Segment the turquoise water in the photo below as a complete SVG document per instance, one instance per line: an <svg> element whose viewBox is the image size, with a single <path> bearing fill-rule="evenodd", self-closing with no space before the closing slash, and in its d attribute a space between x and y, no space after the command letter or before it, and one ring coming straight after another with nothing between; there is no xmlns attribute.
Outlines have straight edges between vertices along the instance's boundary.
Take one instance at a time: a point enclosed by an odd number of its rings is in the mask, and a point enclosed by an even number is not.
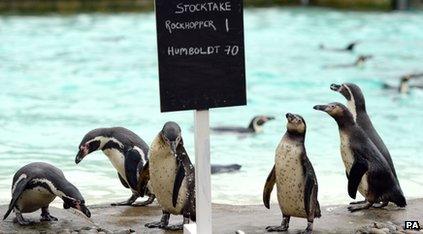
<svg viewBox="0 0 423 234"><path fill-rule="evenodd" d="M361 86L367 98L368 111L375 125L391 152L406 197L423 197L422 147L423 143L423 90L413 90L409 96L381 89L383 83L397 84L397 77L406 73L423 71L423 14L419 12L395 13L347 12L323 9L274 8L270 9L250 9L245 11L245 29L248 94L248 106L211 110L211 125L247 125L251 117L257 114L275 115L278 119L265 125L263 133L248 137L229 135L211 135L212 163L238 163L244 165L240 173L212 176L214 202L237 204L260 204L263 185L274 161L274 151L285 130L285 112L302 114L308 125L306 144L309 157L314 166L319 182L319 200L324 204L349 202L345 174L339 151L339 138L336 124L328 115L312 110L313 105L336 101L345 102L342 96L329 90L330 83L355 82ZM154 13L135 14L56 16L0 16L0 170L0 203L8 203L13 172L25 164L35 161L50 162L63 169L69 180L78 186L89 204L117 201L127 198L130 192L122 187L111 164L101 152L93 153L79 165L73 164L77 147L84 134L93 128L109 126L123 126L133 130L149 144L166 120L176 120L182 127L187 149L193 160L193 113L189 111L163 114L159 112L159 102ZM371 54L375 57L361 68L323 69L325 65L351 63L358 54ZM338 53L318 50L319 42L334 47L343 46L353 39L362 41L355 53Z"/></svg>

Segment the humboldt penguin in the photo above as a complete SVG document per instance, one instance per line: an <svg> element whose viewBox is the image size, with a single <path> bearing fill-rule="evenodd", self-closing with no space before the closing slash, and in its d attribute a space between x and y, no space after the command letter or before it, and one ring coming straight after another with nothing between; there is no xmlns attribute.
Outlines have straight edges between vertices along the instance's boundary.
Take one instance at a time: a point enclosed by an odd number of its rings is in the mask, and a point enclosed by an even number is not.
<svg viewBox="0 0 423 234"><path fill-rule="evenodd" d="M356 199L357 189L365 199L364 204L352 204L347 208L352 212L363 209L367 209L375 203L384 202L392 202L401 207L406 207L406 201L399 184L389 164L369 137L357 123L354 119L353 114L343 105L339 103L331 103L327 105L315 105L314 109L326 112L337 122L339 130L341 142L340 146L342 159L345 167L348 180L348 193L351 198Z"/></svg>
<svg viewBox="0 0 423 234"><path fill-rule="evenodd" d="M354 63L346 64L328 65L324 66L324 68L344 68L355 67L359 67L363 66L365 62L374 57L371 55L362 55L358 57L357 58Z"/></svg>
<svg viewBox="0 0 423 234"><path fill-rule="evenodd" d="M67 180L61 170L49 164L40 162L34 162L23 167L17 171L13 178L12 191L12 197L7 211L2 220L6 219L13 210L16 216L18 223L22 225L28 225L33 223L23 218L22 213L31 213L41 209L41 217L40 221L56 221L59 219L49 214L49 205L56 197L60 197L64 203L63 205L64 209L74 208L81 212L87 217L91 216L90 212L85 205L85 200L77 188Z"/></svg>
<svg viewBox="0 0 423 234"><path fill-rule="evenodd" d="M327 50L341 52L352 52L357 44L359 44L359 41L354 41L350 43L345 47L343 48L328 48L322 44L319 45L319 48L323 50Z"/></svg>
<svg viewBox="0 0 423 234"><path fill-rule="evenodd" d="M288 113L286 114L287 122L287 130L276 149L275 164L266 181L263 193L263 201L266 208L270 209L269 202L271 193L276 182L278 203L283 215L283 219L280 226L270 226L266 227L266 231L287 231L289 227L290 216L297 217L306 218L308 222L305 233L312 233L313 227L313 222L314 218L321 217L321 213L319 203L317 199L318 188L317 179L312 165L307 156L304 143L306 130L306 124L303 118L299 115Z"/></svg>
<svg viewBox="0 0 423 234"><path fill-rule="evenodd" d="M211 174L215 174L228 173L239 171L242 166L238 164L220 165L216 164L212 164L211 167Z"/></svg>
<svg viewBox="0 0 423 234"><path fill-rule="evenodd" d="M155 194L158 202L162 208L163 214L161 220L157 222L147 223L145 226L149 228L159 228L171 230L181 230L184 224L188 224L191 220L195 221L195 175L194 168L184 147L181 133L181 129L177 123L173 122L167 122L152 142L149 153L149 163L142 170L149 170L151 187ZM177 215L183 215L183 224L177 225L169 225L170 214Z"/></svg>
<svg viewBox="0 0 423 234"><path fill-rule="evenodd" d="M249 125L247 126L249 127L236 127L228 126L216 127L212 127L211 130L218 133L237 133L241 134L256 133L261 132L265 123L271 120L274 120L275 118L271 116L267 116L259 115L261 116L256 116L251 120Z"/></svg>
<svg viewBox="0 0 423 234"><path fill-rule="evenodd" d="M383 87L385 89L396 90L401 94L407 94L409 93L411 88L414 88L423 89L423 85L415 84L410 84L410 80L413 78L423 77L423 73L419 73L417 74L413 74L405 75L400 78L400 83L398 87L397 86L393 86L384 82Z"/></svg>
<svg viewBox="0 0 423 234"><path fill-rule="evenodd" d="M361 90L357 85L350 83L346 83L341 85L333 84L330 86L331 90L341 93L347 100L347 104L348 108L352 115L354 120L357 124L364 131L380 152L383 156L389 165L396 179L397 177L393 162L390 155L389 151L381 138L374 127L367 113L366 108L365 99L363 94Z"/></svg>
<svg viewBox="0 0 423 234"><path fill-rule="evenodd" d="M148 186L141 186L138 184L147 184L148 180L148 173L143 174L139 173L144 165L148 163L148 145L137 135L128 129L121 127L112 127L110 128L100 128L92 130L85 135L79 145L79 151L76 156L75 161L76 164L80 163L84 157L93 152L98 150L102 150L104 154L108 157L113 166L117 171L118 176L122 185L132 191L131 197L127 201L111 204L114 205L123 205L144 206L153 202L155 198ZM138 197L143 197L146 193L149 197L148 200L137 204L134 204Z"/></svg>

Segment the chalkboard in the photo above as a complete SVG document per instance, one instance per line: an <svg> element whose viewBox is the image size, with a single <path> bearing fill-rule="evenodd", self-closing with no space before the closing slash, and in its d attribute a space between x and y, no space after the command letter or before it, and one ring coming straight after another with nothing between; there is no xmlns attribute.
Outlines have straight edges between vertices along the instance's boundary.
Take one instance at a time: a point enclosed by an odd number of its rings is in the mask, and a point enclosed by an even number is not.
<svg viewBox="0 0 423 234"><path fill-rule="evenodd" d="M161 108L162 112L194 109L201 110L218 107L245 105L246 101L245 66L243 22L243 0L155 0L158 50L160 94Z"/></svg>

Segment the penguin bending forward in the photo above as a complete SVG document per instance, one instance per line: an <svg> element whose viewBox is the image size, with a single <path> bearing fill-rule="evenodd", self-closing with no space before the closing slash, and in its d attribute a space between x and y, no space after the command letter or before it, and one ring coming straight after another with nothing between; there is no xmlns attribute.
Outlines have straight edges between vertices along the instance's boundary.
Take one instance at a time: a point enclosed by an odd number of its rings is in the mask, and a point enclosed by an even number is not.
<svg viewBox="0 0 423 234"><path fill-rule="evenodd" d="M217 127L212 127L211 130L215 132L222 133L237 133L241 134L256 133L261 132L264 124L269 121L275 119L274 117L270 116L265 116L261 115L259 116L255 116L250 122L248 126L249 127L234 127L230 126L226 127L227 126Z"/></svg>
<svg viewBox="0 0 423 234"><path fill-rule="evenodd" d="M406 207L406 200L402 192L397 179L395 178L394 174L386 160L375 145L363 130L354 120L353 114L343 105L339 103L331 103L327 105L317 105L313 107L316 110L324 111L334 118L338 125L341 141L341 154L344 164L348 181L348 193L351 198L356 199L357 190L361 193L366 200L364 205L360 204L349 205L348 209L352 212L363 209L369 209L374 203L385 202L392 202L401 207Z"/></svg>
<svg viewBox="0 0 423 234"><path fill-rule="evenodd" d="M334 91L341 93L347 100L347 104L348 108L352 115L354 120L360 128L364 131L380 152L387 162L396 180L398 180L394 165L389 151L388 149L374 127L366 111L365 99L363 94L361 90L357 85L350 83L346 83L341 85L333 84L329 87ZM381 207L388 205L388 201L382 201ZM400 186L399 181L397 181L399 189L402 193Z"/></svg>
<svg viewBox="0 0 423 234"><path fill-rule="evenodd" d="M287 123L287 130L276 150L275 160L275 164L266 181L263 193L263 201L266 208L269 208L270 195L276 182L277 196L279 205L283 215L281 226L270 226L266 227L266 231L287 231L289 227L290 216L303 218L307 218L308 224L305 233L312 233L313 227L313 220L317 217L321 217L321 213L319 203L317 199L318 188L317 179L312 165L307 156L304 144L306 129L306 124L303 118L298 115L286 113Z"/></svg>
<svg viewBox="0 0 423 234"><path fill-rule="evenodd" d="M133 132L123 127L114 127L110 128L101 128L95 129L87 133L82 140L79 146L79 151L75 159L75 163L78 164L85 157L89 154L100 149L107 156L116 170L119 178L124 187L131 189L132 195L127 201L111 204L114 205L121 205L144 206L150 204L154 201L155 197L151 192L147 184L149 179L148 173L143 174L139 173L144 165L148 163L148 145L137 135ZM148 200L134 205L134 203L138 197L143 197L145 193L149 196ZM145 186L138 186L141 184L145 184Z"/></svg>
<svg viewBox="0 0 423 234"><path fill-rule="evenodd" d="M147 223L145 226L149 228L161 228L171 230L181 230L184 224L188 224L190 220L196 221L195 204L195 175L194 168L184 147L180 128L178 124L174 122L167 122L159 133L152 142L149 153L149 162L142 170L149 170L151 187L155 194L158 202L162 208L163 214L161 220L157 222ZM183 215L183 224L177 225L169 226L169 222L170 214L177 215Z"/></svg>
<svg viewBox="0 0 423 234"><path fill-rule="evenodd" d="M59 169L49 164L40 162L35 162L27 165L18 170L14 176L12 188L12 198L10 202L9 207L3 219L4 220L8 217L12 210L15 212L16 218L19 224L24 225L28 225L33 223L23 218L22 213L30 213L40 209L42 211L40 221L57 221L58 219L50 215L48 207L51 202L58 196L64 201L63 205L64 209L74 208L82 212L85 216L90 217L91 215L89 210L85 205L85 201L78 189L65 178L63 172Z"/></svg>

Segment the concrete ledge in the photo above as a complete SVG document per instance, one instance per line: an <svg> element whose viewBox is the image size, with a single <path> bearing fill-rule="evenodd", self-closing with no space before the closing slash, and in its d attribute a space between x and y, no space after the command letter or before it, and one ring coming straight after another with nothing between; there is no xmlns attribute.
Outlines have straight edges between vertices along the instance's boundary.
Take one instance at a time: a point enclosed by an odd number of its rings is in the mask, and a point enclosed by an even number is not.
<svg viewBox="0 0 423 234"><path fill-rule="evenodd" d="M22 227L12 221L14 214L11 214L9 218L0 222L0 233L40 233L38 232L55 233L66 229L69 231L80 231L84 228L97 227L93 230L105 229L122 233L128 233L129 228L139 233L147 234L164 233L183 233L181 232L172 232L155 229L148 229L144 227L145 223L160 220L162 213L160 207L156 203L151 206L147 207L112 207L108 205L96 206L91 206L92 219L95 224L89 222L85 219L68 212L62 209L54 208L50 209L51 214L59 218L59 222L45 223L39 223L39 218L40 212L29 214L24 214L25 218L29 218L34 220L38 223L32 226L26 227ZM334 205L321 207L322 217L314 221L314 233L354 233L358 230L368 230L374 228L374 222L378 222L382 225L388 225L404 226L404 221L409 220L418 220L421 226L423 223L423 199L417 199L413 200L408 200L408 206L405 208L398 208L392 205L382 209L372 209L350 213L345 205ZM226 234L234 234L237 229L249 234L253 233L264 233L265 226L281 224L281 213L277 204L271 204L271 209L269 210L262 205L244 206L235 206L229 205L213 204L213 233ZM305 229L307 223L306 219L292 218L288 233L297 233ZM171 216L171 224L182 223L182 217ZM0 207L0 214L4 214L7 207L4 205Z"/></svg>

